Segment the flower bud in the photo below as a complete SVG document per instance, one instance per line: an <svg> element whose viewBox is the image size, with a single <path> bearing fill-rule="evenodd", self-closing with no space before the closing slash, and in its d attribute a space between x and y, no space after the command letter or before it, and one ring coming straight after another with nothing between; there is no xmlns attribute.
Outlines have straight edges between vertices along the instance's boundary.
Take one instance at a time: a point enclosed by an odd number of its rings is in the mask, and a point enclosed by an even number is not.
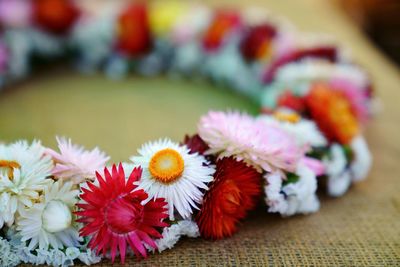
<svg viewBox="0 0 400 267"><path fill-rule="evenodd" d="M72 219L71 211L67 205L61 201L57 200L51 200L46 206L43 212L42 217L42 221L43 227L46 231L50 233L54 233L62 231L66 229L71 225Z"/></svg>

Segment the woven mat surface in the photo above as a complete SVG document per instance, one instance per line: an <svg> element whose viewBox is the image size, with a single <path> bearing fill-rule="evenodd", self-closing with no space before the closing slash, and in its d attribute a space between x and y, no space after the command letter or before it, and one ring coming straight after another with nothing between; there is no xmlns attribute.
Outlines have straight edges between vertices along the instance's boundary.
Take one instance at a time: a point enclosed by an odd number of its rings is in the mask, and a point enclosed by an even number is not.
<svg viewBox="0 0 400 267"><path fill-rule="evenodd" d="M261 208L256 211L243 223L239 233L230 239L214 242L197 239L184 239L172 250L150 256L147 260L140 261L130 258L126 266L334 266L400 266L400 103L400 73L378 52L362 36L340 13L330 8L328 1L306 0L296 1L288 0L244 1L267 7L275 13L286 16L302 29L309 31L323 31L334 35L353 50L357 60L369 70L375 81L378 95L382 102L382 110L370 124L366 132L375 159L373 169L368 179L354 186L344 197L337 199L327 197L321 192L321 212L308 216L298 216L286 218L268 214ZM179 101L171 96L167 98L169 105L162 106L160 112L155 112L150 98L134 98L126 101L127 95L119 96L118 83L114 83L107 92L103 90L97 97L110 99L108 105L100 105L84 90L71 99L68 93L42 93L48 89L29 91L25 88L4 94L0 99L0 114L8 116L0 116L0 138L7 140L23 137L44 137L46 144L52 144L49 137L55 132L73 137L76 141L90 146L97 143L117 160L125 158L142 142L159 136L160 132L178 138L188 131L193 131L198 116L209 108L223 108L229 106L252 110L251 106L233 96L224 97L214 92L212 97L206 97L200 93L183 93L185 97L193 97L193 102L173 105ZM88 87L89 78L79 78L67 73L63 81L76 81L68 92L73 93L78 85ZM44 102L58 98L69 103L61 105L63 112ZM176 124L165 124L159 114L168 114L171 120L176 119ZM146 125L143 118L161 121L161 126ZM35 81L23 83L22 87L44 88ZM54 81L45 81L47 88L52 86L57 89L62 85ZM94 77L90 82L100 84L106 83L103 79ZM58 116L67 112L68 108L75 117ZM10 111L22 109L17 115L9 116ZM120 108L125 105L136 106L135 110ZM183 105L190 105L191 109L182 113ZM110 266L109 262L105 261L97 266ZM108 113L112 114L103 120L99 118ZM191 85L187 92L197 91ZM231 3L240 5L239 1L224 1ZM198 104L202 99L207 104ZM158 92L153 92L155 100ZM57 119L65 121L57 124Z"/></svg>

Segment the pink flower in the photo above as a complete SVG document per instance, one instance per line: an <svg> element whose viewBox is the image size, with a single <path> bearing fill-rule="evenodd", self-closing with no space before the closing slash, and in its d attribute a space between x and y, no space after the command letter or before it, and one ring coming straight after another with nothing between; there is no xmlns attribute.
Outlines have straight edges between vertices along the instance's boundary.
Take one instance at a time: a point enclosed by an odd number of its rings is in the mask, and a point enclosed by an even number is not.
<svg viewBox="0 0 400 267"><path fill-rule="evenodd" d="M73 144L70 139L61 138L57 137L58 146L60 151L60 153L48 148L45 153L52 157L56 164L52 171L52 173L56 179L70 179L74 184L78 184L88 179L90 180L94 180L96 171L101 170L109 159L104 152L100 151L97 147L90 151L84 150L83 147Z"/></svg>
<svg viewBox="0 0 400 267"><path fill-rule="evenodd" d="M32 15L32 10L31 1L21 0L0 0L0 23L7 27L25 27L29 25L31 21Z"/></svg>
<svg viewBox="0 0 400 267"><path fill-rule="evenodd" d="M2 40L0 40L0 75L4 73L6 71L9 59L9 52L6 46Z"/></svg>
<svg viewBox="0 0 400 267"><path fill-rule="evenodd" d="M302 160L303 165L310 169L317 177L326 173L326 169L324 164L319 160L314 158L308 157L304 157Z"/></svg>
<svg viewBox="0 0 400 267"><path fill-rule="evenodd" d="M304 156L305 149L298 146L293 138L286 132L278 127L272 125L268 125L251 117L251 116L237 112L210 112L202 117L198 125L198 134L211 147L205 154L218 154L219 158L234 156L238 160L242 160L260 171L264 170L269 172L277 170L284 170L290 172L295 172L298 163Z"/></svg>

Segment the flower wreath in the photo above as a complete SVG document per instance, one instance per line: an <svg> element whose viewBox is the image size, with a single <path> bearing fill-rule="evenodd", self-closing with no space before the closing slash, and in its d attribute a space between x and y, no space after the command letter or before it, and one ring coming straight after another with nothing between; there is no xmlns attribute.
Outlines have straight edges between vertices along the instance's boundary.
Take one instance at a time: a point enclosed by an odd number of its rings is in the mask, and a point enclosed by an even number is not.
<svg viewBox="0 0 400 267"><path fill-rule="evenodd" d="M320 205L316 192L318 186L324 186L330 196L342 196L352 183L366 177L371 164L371 155L360 132L371 114L372 87L367 74L329 37L298 33L290 23L258 9L230 10L212 10L204 6L174 1L139 2L111 1L99 5L98 1L48 0L0 0L0 81L5 86L28 75L31 55L46 58L59 58L67 54L75 56L79 69L86 72L102 69L112 78L120 78L132 71L149 76L165 72L173 77L198 75L238 91L261 104L263 108L259 116L253 117L244 113L212 111L200 118L197 133L177 143L166 138L144 144L129 161L115 165L108 165L109 157L99 149L87 150L64 138L58 138L58 151L46 148L38 141L22 141L0 145L0 266L14 266L21 262L68 267L78 260L86 264L98 263L102 257L119 258L124 262L127 252L133 252L138 258L147 256L149 251L162 251L173 247L181 236L221 239L233 235L238 229L238 224L264 195L268 211L286 216L316 212Z"/></svg>

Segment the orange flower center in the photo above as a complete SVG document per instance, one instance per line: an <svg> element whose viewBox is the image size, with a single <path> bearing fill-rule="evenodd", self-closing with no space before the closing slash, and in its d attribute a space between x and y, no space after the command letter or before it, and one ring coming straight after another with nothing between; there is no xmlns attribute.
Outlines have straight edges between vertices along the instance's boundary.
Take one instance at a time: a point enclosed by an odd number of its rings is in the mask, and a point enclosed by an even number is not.
<svg viewBox="0 0 400 267"><path fill-rule="evenodd" d="M284 121L292 123L296 123L300 121L301 118L300 117L297 113L293 113L281 112L277 111L279 112L275 112L274 115L275 118L280 121Z"/></svg>
<svg viewBox="0 0 400 267"><path fill-rule="evenodd" d="M13 179L14 175L14 169L18 168L19 169L21 168L20 164L17 162L16 161L0 160L0 168L4 168L8 169L8 175L9 179Z"/></svg>
<svg viewBox="0 0 400 267"><path fill-rule="evenodd" d="M150 161L149 166L149 170L153 178L163 183L167 184L173 182L179 178L182 174L184 169L184 161L181 155L176 151L172 149L167 148L159 151L153 155Z"/></svg>
<svg viewBox="0 0 400 267"><path fill-rule="evenodd" d="M256 56L256 58L262 59L267 58L269 58L272 52L272 49L271 44L269 40L263 42L257 51Z"/></svg>

